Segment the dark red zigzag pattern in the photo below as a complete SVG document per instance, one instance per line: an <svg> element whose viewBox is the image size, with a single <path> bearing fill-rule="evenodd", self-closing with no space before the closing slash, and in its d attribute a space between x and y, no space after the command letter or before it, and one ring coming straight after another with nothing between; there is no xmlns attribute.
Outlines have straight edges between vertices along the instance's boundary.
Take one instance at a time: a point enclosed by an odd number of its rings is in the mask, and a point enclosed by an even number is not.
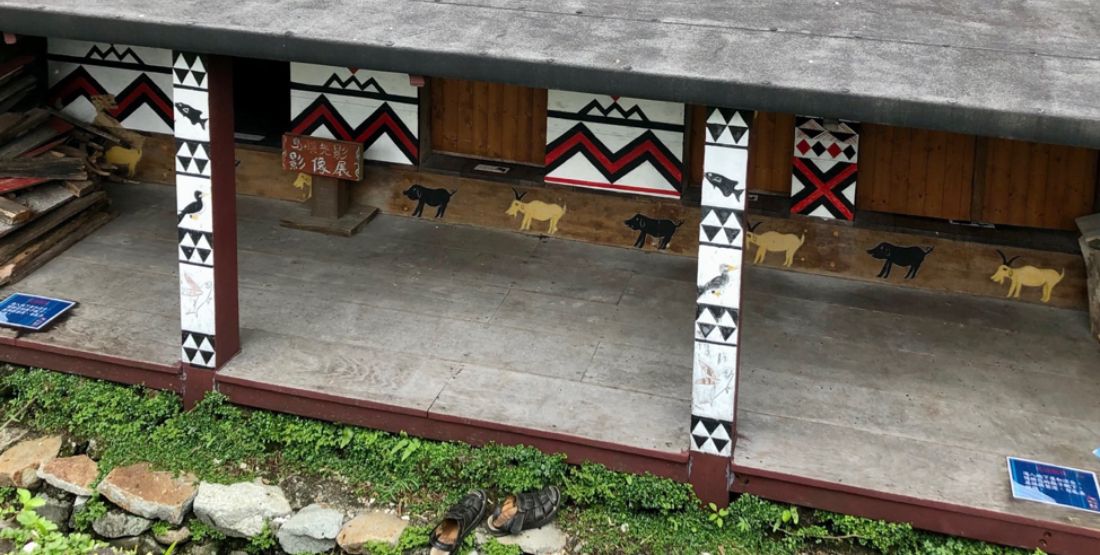
<svg viewBox="0 0 1100 555"><path fill-rule="evenodd" d="M323 126L338 139L363 143L365 148L369 148L383 134L388 135L412 164L418 163L419 146L414 134L404 123L388 103L384 103L357 127L353 128L323 94L291 121L291 132L295 134L308 135Z"/></svg>
<svg viewBox="0 0 1100 555"><path fill-rule="evenodd" d="M148 105L167 126L172 127L174 115L170 98L147 74L142 73L115 96L117 107L107 113L122 122L143 105ZM90 100L92 96L108 94L95 78L91 76L83 66L79 66L50 89L49 100L51 105L63 107L82 97Z"/></svg>
<svg viewBox="0 0 1100 555"><path fill-rule="evenodd" d="M682 173L682 164L677 158L656 136L652 131L647 130L617 151L613 152L605 145L583 123L579 123L547 145L547 152L545 160L547 173L551 172L573 156L578 154L584 156L610 183L614 183L644 163L650 163L666 180L668 185L679 191L681 187Z"/></svg>

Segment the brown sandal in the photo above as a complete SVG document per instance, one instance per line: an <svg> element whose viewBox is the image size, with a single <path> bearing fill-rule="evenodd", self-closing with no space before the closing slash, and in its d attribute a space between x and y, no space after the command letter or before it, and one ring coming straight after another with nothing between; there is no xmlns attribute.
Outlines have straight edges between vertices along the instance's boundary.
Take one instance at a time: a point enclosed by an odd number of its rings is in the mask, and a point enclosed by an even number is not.
<svg viewBox="0 0 1100 555"><path fill-rule="evenodd" d="M525 530L540 528L550 522L554 517L560 506L561 496L559 489L554 486L550 486L535 492L527 492L508 496L493 512L485 526L493 536L502 536L512 534L517 534Z"/></svg>
<svg viewBox="0 0 1100 555"><path fill-rule="evenodd" d="M442 521L430 533L429 540L431 547L450 553L456 551L463 543L465 539L485 518L488 508L487 496L481 489L468 493L447 511Z"/></svg>

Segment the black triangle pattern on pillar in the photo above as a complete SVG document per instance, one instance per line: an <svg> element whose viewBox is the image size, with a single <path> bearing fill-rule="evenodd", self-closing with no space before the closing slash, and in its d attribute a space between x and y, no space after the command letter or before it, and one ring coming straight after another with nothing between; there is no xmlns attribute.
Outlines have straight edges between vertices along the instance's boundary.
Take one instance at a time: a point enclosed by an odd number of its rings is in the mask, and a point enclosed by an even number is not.
<svg viewBox="0 0 1100 555"><path fill-rule="evenodd" d="M748 128L736 126L729 126L730 132L734 139L735 143L740 143L743 136L748 130Z"/></svg>
<svg viewBox="0 0 1100 555"><path fill-rule="evenodd" d="M727 126L723 124L708 123L706 125L712 141L717 141L718 139L727 128Z"/></svg>
<svg viewBox="0 0 1100 555"><path fill-rule="evenodd" d="M714 325L710 324L699 323L698 326L701 333L704 337L708 336L712 332L715 327Z"/></svg>
<svg viewBox="0 0 1100 555"><path fill-rule="evenodd" d="M705 235L709 241L713 241L722 228L717 226L711 226L703 225L701 227Z"/></svg>
<svg viewBox="0 0 1100 555"><path fill-rule="evenodd" d="M729 341L731 336L735 333L736 327L719 326L719 330L724 340Z"/></svg>
<svg viewBox="0 0 1100 555"><path fill-rule="evenodd" d="M692 415L690 433L693 448L702 452L726 456L730 455L729 448L732 443L732 425L731 421Z"/></svg>

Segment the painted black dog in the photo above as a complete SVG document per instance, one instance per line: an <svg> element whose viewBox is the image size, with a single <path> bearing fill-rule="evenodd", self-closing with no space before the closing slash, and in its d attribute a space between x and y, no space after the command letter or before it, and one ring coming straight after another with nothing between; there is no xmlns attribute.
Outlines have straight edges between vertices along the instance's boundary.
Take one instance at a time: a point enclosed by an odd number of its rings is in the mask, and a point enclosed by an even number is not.
<svg viewBox="0 0 1100 555"><path fill-rule="evenodd" d="M744 189L738 189L739 182L728 178L720 174L712 172L705 172L705 178L718 189L724 197L729 197L732 193L739 202Z"/></svg>
<svg viewBox="0 0 1100 555"><path fill-rule="evenodd" d="M645 242L648 234L660 238L658 249L666 249L669 243L679 226L683 224L683 220L676 222L666 219L658 220L637 213L631 218L624 221L624 224L633 230L640 232L638 237L633 247L644 248Z"/></svg>
<svg viewBox="0 0 1100 555"><path fill-rule="evenodd" d="M882 268L877 277L882 278L888 278L893 265L908 267L908 272L903 279L911 279L916 277L918 271L926 256L933 251L933 247L923 248L918 246L908 247L900 247L886 242L882 242L874 248L867 251L873 258L885 261Z"/></svg>
<svg viewBox="0 0 1100 555"><path fill-rule="evenodd" d="M414 184L402 193L408 198L417 201L417 206L411 215L417 217L421 216L425 204L433 207L437 207L436 218L443 217L450 199L457 191L449 191L443 188L434 189L425 187L418 184Z"/></svg>

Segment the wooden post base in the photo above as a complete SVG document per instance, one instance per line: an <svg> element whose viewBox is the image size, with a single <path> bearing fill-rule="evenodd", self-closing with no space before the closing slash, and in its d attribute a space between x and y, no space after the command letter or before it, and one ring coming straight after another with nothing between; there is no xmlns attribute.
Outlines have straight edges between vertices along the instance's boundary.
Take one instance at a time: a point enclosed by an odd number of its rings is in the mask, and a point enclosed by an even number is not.
<svg viewBox="0 0 1100 555"><path fill-rule="evenodd" d="M731 459L726 457L691 451L689 461L689 480L696 494L703 503L712 503L721 508L728 507L730 500L730 486L732 482Z"/></svg>
<svg viewBox="0 0 1100 555"><path fill-rule="evenodd" d="M366 223L379 212L375 207L351 205L349 188L350 182L333 178L314 176L312 180L312 194L309 214L296 215L281 220L281 225L292 228L346 237L352 236Z"/></svg>

